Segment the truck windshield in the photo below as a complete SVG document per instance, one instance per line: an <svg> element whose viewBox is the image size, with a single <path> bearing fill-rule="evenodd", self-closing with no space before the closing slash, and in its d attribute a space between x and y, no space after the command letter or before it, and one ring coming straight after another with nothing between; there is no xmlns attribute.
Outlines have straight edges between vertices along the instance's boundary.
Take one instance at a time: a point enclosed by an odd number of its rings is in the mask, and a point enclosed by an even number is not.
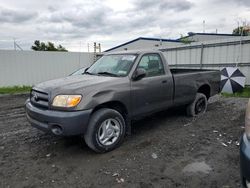
<svg viewBox="0 0 250 188"><path fill-rule="evenodd" d="M136 55L132 54L119 54L117 55L105 55L95 62L86 72L86 74L91 74L109 76L121 76L119 77L127 76L136 58Z"/></svg>

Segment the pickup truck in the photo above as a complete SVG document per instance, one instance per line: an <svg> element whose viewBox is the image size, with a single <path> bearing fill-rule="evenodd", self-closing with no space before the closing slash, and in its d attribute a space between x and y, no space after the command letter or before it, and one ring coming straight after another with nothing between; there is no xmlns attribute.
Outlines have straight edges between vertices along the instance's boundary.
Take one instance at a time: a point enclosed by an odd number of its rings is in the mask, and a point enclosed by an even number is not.
<svg viewBox="0 0 250 188"><path fill-rule="evenodd" d="M171 69L166 61L162 52L158 51L125 51L105 54L98 60L81 74L74 74L68 77L49 81L35 85L30 92L30 98L25 102L27 118L31 125L41 130L58 135L66 136L73 135L82 135L87 145L93 150L100 153L110 151L114 149L120 145L124 139L125 135L130 133L131 125L132 121L171 107L182 106L186 107L187 115L192 116L196 116L202 114L206 111L208 98L220 92L220 72L216 70L182 69Z"/></svg>

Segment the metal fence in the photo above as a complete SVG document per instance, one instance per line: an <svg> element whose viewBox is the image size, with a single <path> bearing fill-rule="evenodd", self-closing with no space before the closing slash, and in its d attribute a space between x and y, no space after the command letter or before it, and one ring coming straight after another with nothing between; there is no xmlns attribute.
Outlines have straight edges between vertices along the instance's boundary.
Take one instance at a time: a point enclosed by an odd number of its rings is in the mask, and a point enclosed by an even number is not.
<svg viewBox="0 0 250 188"><path fill-rule="evenodd" d="M213 41L209 41L200 43L198 42L187 45L178 46L174 48L160 49L163 51L166 58L171 67L190 68L218 69L222 69L224 67L238 67L243 73L246 77L246 84L250 86L250 36L246 37L242 37L241 40L238 38L232 38Z"/></svg>
<svg viewBox="0 0 250 188"><path fill-rule="evenodd" d="M92 64L94 59L94 53L70 52L48 52L26 51L0 50L0 87L8 86L21 85L31 85L48 80L66 76L81 67L88 66Z"/></svg>

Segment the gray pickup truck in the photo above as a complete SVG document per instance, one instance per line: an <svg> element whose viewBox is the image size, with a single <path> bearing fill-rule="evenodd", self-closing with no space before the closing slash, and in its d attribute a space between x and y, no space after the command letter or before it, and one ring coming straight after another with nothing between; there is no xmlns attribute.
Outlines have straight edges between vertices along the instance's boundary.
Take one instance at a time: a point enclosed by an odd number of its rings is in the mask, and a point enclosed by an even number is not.
<svg viewBox="0 0 250 188"><path fill-rule="evenodd" d="M86 143L90 148L97 152L106 152L112 150L121 144L126 133L130 133L131 121L168 108L179 106L186 106L188 116L196 116L205 112L207 107L207 100L212 96L220 92L220 72L212 70L171 69L160 51L125 51L106 54L81 74L74 74L65 78L48 81L37 85L33 87L30 94L30 98L26 102L26 112L28 120L33 126L44 131L63 136L74 135L83 135Z"/></svg>

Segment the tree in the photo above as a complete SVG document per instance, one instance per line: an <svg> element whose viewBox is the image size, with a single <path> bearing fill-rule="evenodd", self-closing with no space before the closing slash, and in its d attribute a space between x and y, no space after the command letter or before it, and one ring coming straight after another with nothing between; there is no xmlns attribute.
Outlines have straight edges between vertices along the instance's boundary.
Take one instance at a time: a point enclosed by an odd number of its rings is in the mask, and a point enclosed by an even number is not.
<svg viewBox="0 0 250 188"><path fill-rule="evenodd" d="M189 39L190 38L183 36L181 33L181 36L179 40L180 41L185 44L190 44L191 42L195 42L193 40Z"/></svg>
<svg viewBox="0 0 250 188"><path fill-rule="evenodd" d="M31 46L31 49L35 51L62 51L66 52L69 50L65 50L67 49L61 45L60 45L56 47L55 47L54 43L50 42L47 42L47 44L44 42L40 42L39 40L35 40L34 43L35 44Z"/></svg>
<svg viewBox="0 0 250 188"><path fill-rule="evenodd" d="M232 34L245 36L249 36L250 34L250 27L248 26L240 26L242 27L238 27L234 29Z"/></svg>

